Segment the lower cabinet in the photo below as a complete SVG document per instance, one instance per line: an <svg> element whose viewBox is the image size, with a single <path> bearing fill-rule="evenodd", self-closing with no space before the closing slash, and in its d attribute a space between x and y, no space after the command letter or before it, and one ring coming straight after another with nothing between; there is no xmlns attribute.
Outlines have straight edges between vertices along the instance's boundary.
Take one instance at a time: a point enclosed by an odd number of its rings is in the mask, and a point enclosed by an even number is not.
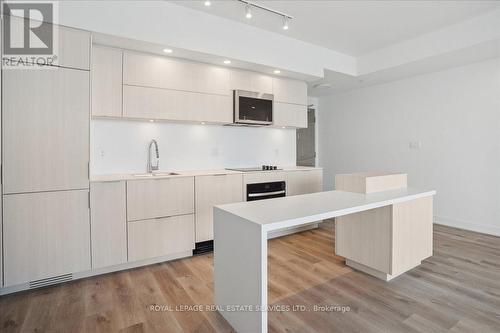
<svg viewBox="0 0 500 333"><path fill-rule="evenodd" d="M126 190L124 181L119 181L115 182L97 182L91 183L90 189L91 225L92 263L92 268L99 268L121 264L127 262L127 232L126 209Z"/></svg>
<svg viewBox="0 0 500 333"><path fill-rule="evenodd" d="M3 222L4 256L4 286L10 286L91 269L90 248L90 236L88 190L80 190L4 195L3 200L4 217Z"/></svg>
<svg viewBox="0 0 500 333"><path fill-rule="evenodd" d="M223 174L219 175L215 175L199 176L195 177L195 196L196 228L196 242L201 242L213 239L213 207L216 205L243 201L243 176L240 174L228 175L230 174Z"/></svg>
<svg viewBox="0 0 500 333"><path fill-rule="evenodd" d="M128 222L128 257L129 261L134 261L169 255L192 250L195 245L195 218L193 214L168 217Z"/></svg>
<svg viewBox="0 0 500 333"><path fill-rule="evenodd" d="M321 192L323 184L322 179L323 171L320 169L316 169L312 170L300 170L287 172L287 194L288 196L304 194L310 193Z"/></svg>

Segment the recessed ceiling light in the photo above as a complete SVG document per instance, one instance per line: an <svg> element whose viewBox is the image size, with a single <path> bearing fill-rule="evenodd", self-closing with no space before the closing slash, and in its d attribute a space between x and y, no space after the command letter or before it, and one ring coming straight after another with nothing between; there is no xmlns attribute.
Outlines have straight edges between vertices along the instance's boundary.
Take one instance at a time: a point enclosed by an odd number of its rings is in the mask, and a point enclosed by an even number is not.
<svg viewBox="0 0 500 333"><path fill-rule="evenodd" d="M282 125L282 129L285 129L287 127L283 126Z"/></svg>
<svg viewBox="0 0 500 333"><path fill-rule="evenodd" d="M205 0L204 5L208 7L209 6L211 6L211 1L206 1Z"/></svg>
<svg viewBox="0 0 500 333"><path fill-rule="evenodd" d="M201 125L205 125L205 122L201 122Z"/></svg>
<svg viewBox="0 0 500 333"><path fill-rule="evenodd" d="M152 119L150 119L149 122L154 122L154 120Z"/></svg>
<svg viewBox="0 0 500 333"><path fill-rule="evenodd" d="M168 48L167 48L163 49L164 54L165 53L169 53L168 54L173 52L173 50Z"/></svg>
<svg viewBox="0 0 500 333"><path fill-rule="evenodd" d="M231 61L227 59L222 62L225 64L231 64Z"/></svg>
<svg viewBox="0 0 500 333"><path fill-rule="evenodd" d="M279 74L282 72L279 70L274 70L274 72L273 70L274 74Z"/></svg>

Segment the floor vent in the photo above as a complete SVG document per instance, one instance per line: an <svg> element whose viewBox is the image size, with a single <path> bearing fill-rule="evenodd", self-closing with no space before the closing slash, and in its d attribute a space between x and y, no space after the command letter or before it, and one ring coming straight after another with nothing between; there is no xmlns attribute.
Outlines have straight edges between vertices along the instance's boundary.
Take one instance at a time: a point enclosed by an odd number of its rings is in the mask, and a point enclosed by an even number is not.
<svg viewBox="0 0 500 333"><path fill-rule="evenodd" d="M195 244L195 248L193 251L193 255L202 254L213 251L213 240L211 240L209 241L199 242Z"/></svg>
<svg viewBox="0 0 500 333"><path fill-rule="evenodd" d="M56 284L71 281L73 278L71 273L67 274L38 280L30 281L29 286L30 289L33 289L42 287Z"/></svg>

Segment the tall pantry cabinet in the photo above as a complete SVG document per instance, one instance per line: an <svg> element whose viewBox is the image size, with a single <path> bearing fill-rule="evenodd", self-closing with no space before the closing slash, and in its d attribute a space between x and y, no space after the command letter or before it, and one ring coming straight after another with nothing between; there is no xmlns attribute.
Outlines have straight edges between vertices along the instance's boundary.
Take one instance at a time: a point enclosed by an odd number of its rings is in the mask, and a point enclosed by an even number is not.
<svg viewBox="0 0 500 333"><path fill-rule="evenodd" d="M70 274L91 269L89 207L89 130L90 108L90 54L91 36L88 32L59 26L59 50L60 56L58 66L47 66L35 69L2 69L2 177L3 229L3 288L28 283L32 287L72 278Z"/></svg>

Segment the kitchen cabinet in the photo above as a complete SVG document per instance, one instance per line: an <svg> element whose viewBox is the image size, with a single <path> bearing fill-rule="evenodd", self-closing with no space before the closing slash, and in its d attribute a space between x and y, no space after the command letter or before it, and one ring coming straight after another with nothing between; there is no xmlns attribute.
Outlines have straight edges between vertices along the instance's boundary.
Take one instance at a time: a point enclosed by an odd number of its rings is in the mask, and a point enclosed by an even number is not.
<svg viewBox="0 0 500 333"><path fill-rule="evenodd" d="M122 51L119 49L105 47L97 45L93 45L92 50L92 65L91 70L92 92L92 116L111 117L122 117Z"/></svg>
<svg viewBox="0 0 500 333"><path fill-rule="evenodd" d="M129 261L133 261L147 259L156 257L176 254L194 249L195 222L194 215L185 215L162 218L128 222L128 237Z"/></svg>
<svg viewBox="0 0 500 333"><path fill-rule="evenodd" d="M62 67L85 70L89 70L90 60L90 52L91 36L90 32L58 25L54 25L54 42L56 59L55 57L54 65ZM11 16L10 19L10 35L19 38L18 36L24 36L24 19L19 17ZM19 40L16 40L20 45L24 45L23 41Z"/></svg>
<svg viewBox="0 0 500 333"><path fill-rule="evenodd" d="M307 115L307 106L303 105L293 104L286 103L274 102L274 116L273 125L276 126L284 127L303 128L307 128L308 124Z"/></svg>
<svg viewBox="0 0 500 333"><path fill-rule="evenodd" d="M88 188L89 138L89 72L64 68L47 68L33 70L3 70L3 177L4 194L43 191L77 189Z"/></svg>
<svg viewBox="0 0 500 333"><path fill-rule="evenodd" d="M133 52L124 52L123 63L123 83L127 85L187 91L207 94L230 95L229 80L229 69L201 63L192 62L165 57Z"/></svg>
<svg viewBox="0 0 500 333"><path fill-rule="evenodd" d="M97 182L91 183L90 190L91 234L92 269L121 264L127 262L127 232L126 209L126 189L124 180L114 182Z"/></svg>
<svg viewBox="0 0 500 333"><path fill-rule="evenodd" d="M195 176L195 200L196 204L195 208L196 216L196 243L213 239L213 207L216 205L243 201L243 178L241 174L222 174L218 175Z"/></svg>
<svg viewBox="0 0 500 333"><path fill-rule="evenodd" d="M273 81L272 77L262 74L254 72L237 70L230 70L230 90L242 90L254 92L272 94L273 92Z"/></svg>
<svg viewBox="0 0 500 333"><path fill-rule="evenodd" d="M323 184L322 181L322 177L323 173L321 169L313 169L311 170L303 170L291 171L287 172L286 182L287 186L287 196L297 195L310 193L321 192Z"/></svg>
<svg viewBox="0 0 500 333"><path fill-rule="evenodd" d="M307 84L304 82L296 80L281 78L273 78L273 87L274 101L277 102L295 104L303 105L307 105Z"/></svg>
<svg viewBox="0 0 500 333"><path fill-rule="evenodd" d="M232 100L230 96L206 94L183 91L142 87L123 85L123 92L124 96L123 115L128 118L166 120L187 121L218 123L232 123L233 119L232 104Z"/></svg>
<svg viewBox="0 0 500 333"><path fill-rule="evenodd" d="M88 190L77 190L73 191L66 191L3 195L4 219L3 223L4 241L4 270L5 286L10 286L42 279L57 277L63 275L90 269L90 236Z"/></svg>
<svg viewBox="0 0 500 333"><path fill-rule="evenodd" d="M127 181L127 220L131 221L179 215L194 214L194 177L173 177L171 178Z"/></svg>

